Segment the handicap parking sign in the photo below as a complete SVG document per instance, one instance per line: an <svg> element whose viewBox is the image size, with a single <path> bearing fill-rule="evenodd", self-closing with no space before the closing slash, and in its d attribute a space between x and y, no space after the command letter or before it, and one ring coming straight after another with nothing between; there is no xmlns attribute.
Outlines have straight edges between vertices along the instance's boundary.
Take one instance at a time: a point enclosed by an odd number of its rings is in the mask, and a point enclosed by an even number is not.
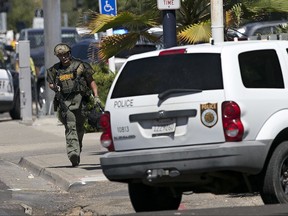
<svg viewBox="0 0 288 216"><path fill-rule="evenodd" d="M100 12L101 14L112 15L114 16L117 15L117 7L116 0L99 0L99 6Z"/></svg>

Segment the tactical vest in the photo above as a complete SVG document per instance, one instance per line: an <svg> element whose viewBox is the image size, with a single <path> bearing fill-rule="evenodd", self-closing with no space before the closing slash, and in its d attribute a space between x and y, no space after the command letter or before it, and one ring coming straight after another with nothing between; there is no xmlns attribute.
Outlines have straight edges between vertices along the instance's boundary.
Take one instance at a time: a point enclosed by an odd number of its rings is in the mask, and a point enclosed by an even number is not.
<svg viewBox="0 0 288 216"><path fill-rule="evenodd" d="M84 67L82 63L77 61L73 61L71 65L66 69L57 69L56 74L56 81L57 85L59 85L63 94L74 94L81 93L81 95L85 94L88 88L84 77L83 78L82 74L84 71Z"/></svg>

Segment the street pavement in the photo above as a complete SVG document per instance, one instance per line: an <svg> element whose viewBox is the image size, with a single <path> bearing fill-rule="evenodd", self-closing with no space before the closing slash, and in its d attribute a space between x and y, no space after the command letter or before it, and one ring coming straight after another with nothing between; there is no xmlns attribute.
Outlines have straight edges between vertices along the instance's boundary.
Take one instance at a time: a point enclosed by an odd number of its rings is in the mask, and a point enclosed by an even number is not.
<svg viewBox="0 0 288 216"><path fill-rule="evenodd" d="M107 181L101 170L99 157L107 151L101 146L99 141L101 133L100 132L88 133L84 135L83 144L83 150L81 154L81 161L79 167L72 167L70 162L66 154L65 145L64 127L55 116L45 116L36 119L32 122L29 123L13 121L14 124L7 124L7 126L14 127L10 130L17 131L21 131L25 127L26 131L24 137L19 135L12 138L14 143L22 143L22 146L37 146L41 140L49 145L49 139L54 143L58 144L59 148L63 149L63 153L29 156L25 156L21 158L18 164L37 175L53 183L66 191L77 190L86 185L100 181ZM8 141L10 137L6 136ZM55 145L50 146L55 148ZM27 145L24 144L28 141Z"/></svg>
<svg viewBox="0 0 288 216"><path fill-rule="evenodd" d="M0 125L1 134L0 139L1 154L5 156L6 151L10 155L15 152L14 162L20 166L47 180L57 186L66 191L81 191L83 187L88 186L101 182L108 181L103 174L101 168L99 159L101 155L107 152L105 148L101 147L100 142L100 132L88 133L84 135L83 144L83 150L81 154L81 164L77 167L72 167L70 162L66 154L65 145L64 126L59 122L55 116L42 116L35 119L31 122L15 121L2 121ZM288 205L274 205L266 206L258 202L256 207L252 202L251 207L245 206L241 207L223 208L212 208L218 205L209 205L206 203L209 208L203 209L196 209L186 210L182 209L180 212L170 211L144 213L133 213L123 214L120 212L114 215L128 216L137 215L220 215L288 215ZM6 214L0 211L0 215L6 215L10 215L11 211L8 207L0 205L0 210L7 212L9 209L9 214ZM51 150L46 153L39 154L44 147ZM99 206L95 205L91 209L99 210ZM180 207L185 205L190 206L184 200ZM21 206L17 206L12 210L20 212L16 207L21 208ZM197 195L194 199L200 199ZM12 214L18 215L15 211ZM189 198L193 200L193 196ZM127 212L134 212L132 210ZM194 203L194 209L196 204Z"/></svg>

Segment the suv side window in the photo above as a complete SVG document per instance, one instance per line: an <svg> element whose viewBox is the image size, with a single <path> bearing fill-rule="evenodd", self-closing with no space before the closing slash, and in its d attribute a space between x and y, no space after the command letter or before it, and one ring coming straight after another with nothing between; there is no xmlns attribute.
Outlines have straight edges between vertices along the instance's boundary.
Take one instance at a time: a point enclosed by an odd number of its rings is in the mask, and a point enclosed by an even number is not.
<svg viewBox="0 0 288 216"><path fill-rule="evenodd" d="M128 61L120 75L114 88L111 98L115 98L146 95L155 94L159 94L167 90L174 89L191 89L208 90L223 89L222 71L220 54L212 53L197 53L193 54L189 54L169 55L154 57L143 58L138 60Z"/></svg>
<svg viewBox="0 0 288 216"><path fill-rule="evenodd" d="M246 52L239 54L239 62L241 75L243 84L247 88L284 88L284 84L282 74L281 68L276 51L274 50L259 50L253 51Z"/></svg>

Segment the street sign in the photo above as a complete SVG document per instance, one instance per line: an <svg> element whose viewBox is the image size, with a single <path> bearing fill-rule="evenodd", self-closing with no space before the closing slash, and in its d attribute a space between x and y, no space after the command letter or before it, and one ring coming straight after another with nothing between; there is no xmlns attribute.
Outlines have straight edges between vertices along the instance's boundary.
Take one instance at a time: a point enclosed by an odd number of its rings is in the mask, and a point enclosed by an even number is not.
<svg viewBox="0 0 288 216"><path fill-rule="evenodd" d="M180 8L180 0L157 0L157 6L159 10L175 10Z"/></svg>
<svg viewBox="0 0 288 216"><path fill-rule="evenodd" d="M100 13L103 14L115 16L117 15L117 5L116 0L99 0L99 5Z"/></svg>

